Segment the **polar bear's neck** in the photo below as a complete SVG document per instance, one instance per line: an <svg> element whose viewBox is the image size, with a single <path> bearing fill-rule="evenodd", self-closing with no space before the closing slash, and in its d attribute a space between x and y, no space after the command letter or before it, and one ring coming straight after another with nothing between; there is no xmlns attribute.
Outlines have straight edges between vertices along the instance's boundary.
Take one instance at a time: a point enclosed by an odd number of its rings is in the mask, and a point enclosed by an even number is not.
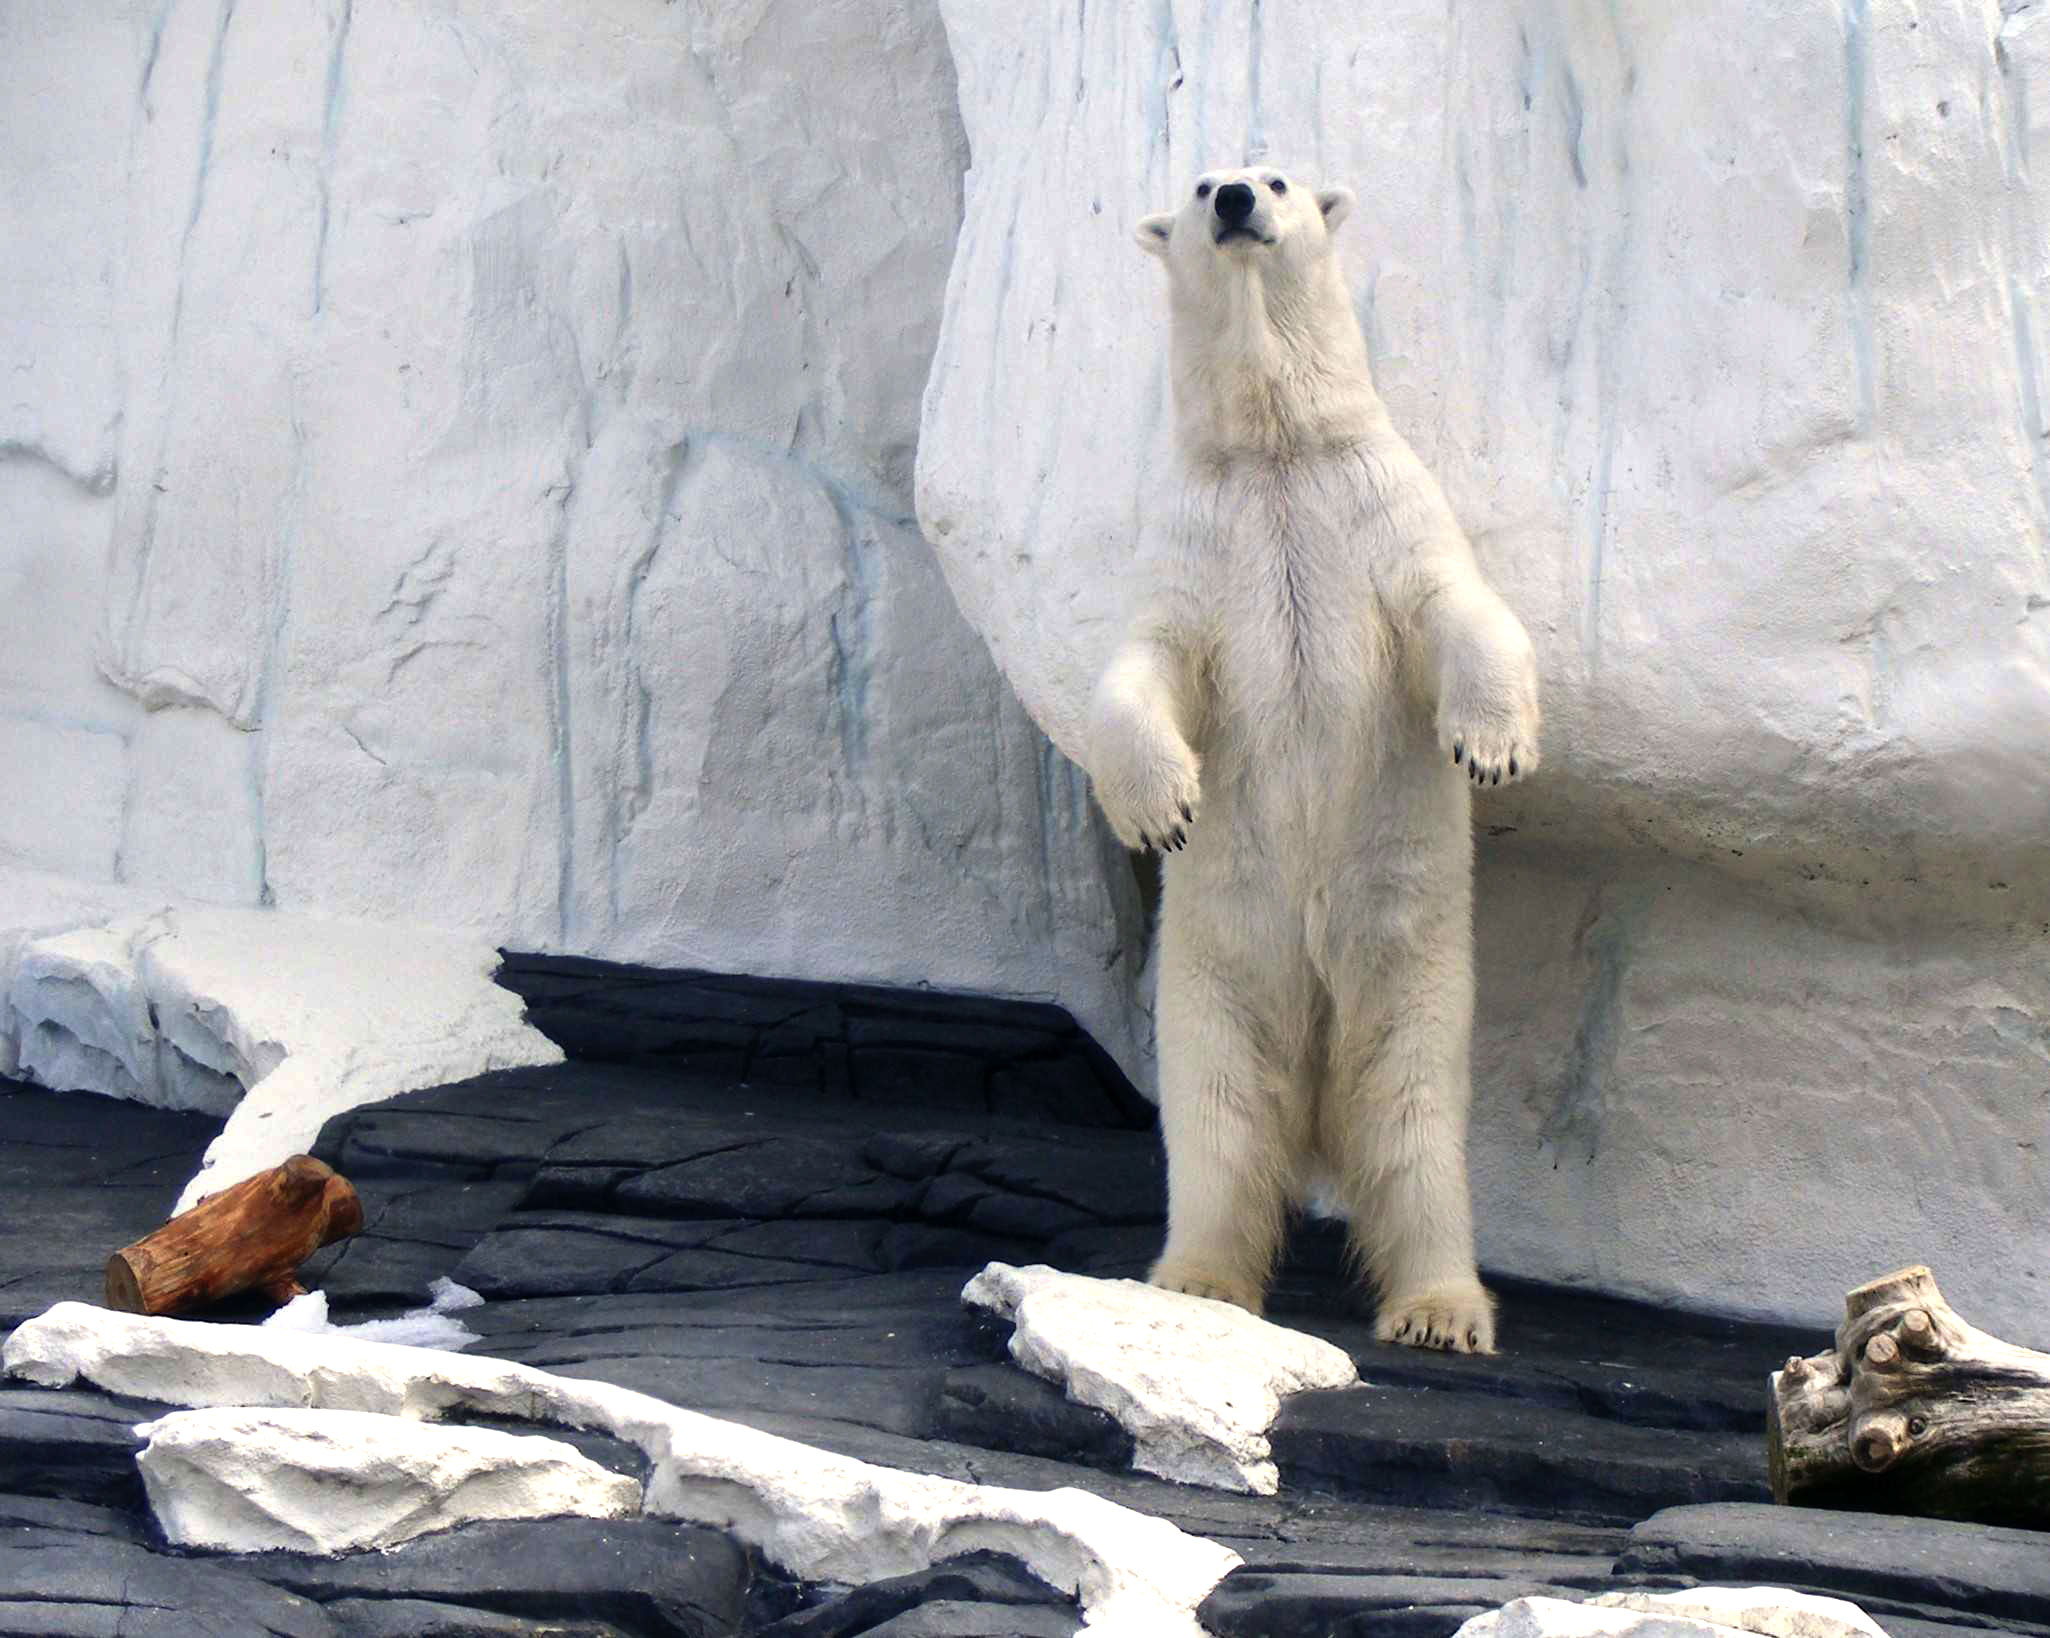
<svg viewBox="0 0 2050 1638"><path fill-rule="evenodd" d="M1299 456L1371 440L1388 422L1372 382L1364 340L1335 262L1326 256L1297 274L1250 265L1221 268L1200 292L1177 292L1173 305L1173 363L1178 428L1184 452L1194 460L1219 461L1242 455Z"/></svg>

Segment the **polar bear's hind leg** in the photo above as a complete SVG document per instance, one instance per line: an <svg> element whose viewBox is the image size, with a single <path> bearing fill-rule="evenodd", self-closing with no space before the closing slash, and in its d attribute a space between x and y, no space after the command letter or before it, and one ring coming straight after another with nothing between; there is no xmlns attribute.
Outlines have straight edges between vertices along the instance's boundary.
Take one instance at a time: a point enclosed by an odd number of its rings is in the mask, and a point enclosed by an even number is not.
<svg viewBox="0 0 2050 1638"><path fill-rule="evenodd" d="M1377 1338L1458 1352L1494 1352L1494 1303L1477 1279L1466 1147L1472 1000L1469 964L1426 945L1380 963L1370 1000L1362 983L1337 1000L1329 1072L1320 1109L1319 1147L1336 1174L1338 1193L1350 1212L1354 1248L1379 1294Z"/></svg>
<svg viewBox="0 0 2050 1638"><path fill-rule="evenodd" d="M1238 975L1222 971L1206 941L1191 935L1171 905L1162 930L1160 1003L1161 1117L1169 1168L1169 1225L1165 1249L1148 1276L1152 1284L1261 1311L1309 1134L1309 1105L1285 1044L1295 1031L1273 1028L1297 1007L1264 1004ZM1263 973L1257 989L1272 994L1272 975Z"/></svg>

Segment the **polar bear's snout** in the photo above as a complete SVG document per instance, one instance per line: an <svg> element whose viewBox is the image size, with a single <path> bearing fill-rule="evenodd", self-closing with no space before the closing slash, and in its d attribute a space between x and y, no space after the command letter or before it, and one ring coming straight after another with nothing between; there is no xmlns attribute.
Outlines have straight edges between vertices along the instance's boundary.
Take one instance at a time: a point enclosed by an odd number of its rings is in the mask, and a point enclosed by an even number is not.
<svg viewBox="0 0 2050 1638"><path fill-rule="evenodd" d="M1250 185L1235 182L1219 187L1215 194L1214 212L1218 223L1214 241L1221 244L1235 238L1258 239L1262 237L1251 222L1256 207L1256 197Z"/></svg>

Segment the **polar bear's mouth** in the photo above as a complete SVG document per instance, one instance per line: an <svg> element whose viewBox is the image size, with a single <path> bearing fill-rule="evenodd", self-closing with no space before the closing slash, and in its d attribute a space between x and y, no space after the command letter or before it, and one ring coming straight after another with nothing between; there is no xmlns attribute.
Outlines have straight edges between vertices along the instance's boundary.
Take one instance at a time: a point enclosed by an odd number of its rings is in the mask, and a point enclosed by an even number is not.
<svg viewBox="0 0 2050 1638"><path fill-rule="evenodd" d="M1213 242L1220 246L1233 242L1242 240L1269 247L1276 242L1271 236L1263 236L1250 227L1243 225L1226 225L1219 228Z"/></svg>

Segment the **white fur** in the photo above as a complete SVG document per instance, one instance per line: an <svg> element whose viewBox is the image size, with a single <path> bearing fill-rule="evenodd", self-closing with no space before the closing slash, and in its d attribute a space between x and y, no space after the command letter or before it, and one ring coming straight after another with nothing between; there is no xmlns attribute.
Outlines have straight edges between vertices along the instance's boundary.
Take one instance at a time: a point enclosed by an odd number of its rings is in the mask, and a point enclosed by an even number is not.
<svg viewBox="0 0 2050 1638"><path fill-rule="evenodd" d="M1179 212L1142 221L1138 240L1167 264L1183 490L1166 560L1150 566L1144 605L1093 700L1088 759L1100 803L1125 843L1168 850L1158 966L1162 1112L1170 1169L1170 1230L1154 1283L1259 1309L1291 1198L1326 1178L1350 1216L1357 1251L1380 1296L1378 1334L1425 1345L1490 1351L1493 1306L1477 1280L1465 1152L1473 998L1470 782L1523 778L1537 767L1539 716L1533 648L1517 619L1486 584L1438 486L1391 424L1371 382L1363 340L1329 238L1353 196L1313 191L1259 167L1206 174ZM1233 182L1253 188L1250 236L1219 239L1218 191Z"/></svg>

